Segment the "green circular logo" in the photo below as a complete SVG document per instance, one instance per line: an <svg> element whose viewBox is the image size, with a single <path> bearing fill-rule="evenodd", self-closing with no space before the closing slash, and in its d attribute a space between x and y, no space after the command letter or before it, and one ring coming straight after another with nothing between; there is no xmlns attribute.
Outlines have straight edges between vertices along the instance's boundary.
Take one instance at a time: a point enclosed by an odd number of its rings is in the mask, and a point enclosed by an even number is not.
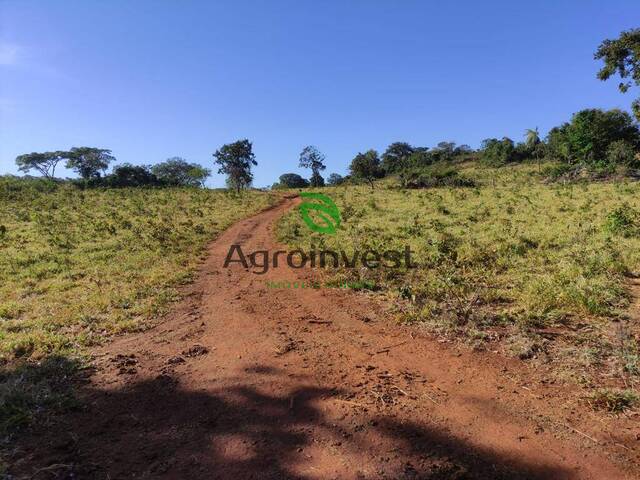
<svg viewBox="0 0 640 480"><path fill-rule="evenodd" d="M300 204L299 209L302 219L310 229L316 232L328 234L335 234L336 230L339 226L341 221L339 211L332 199L325 195L320 193L307 192L303 192L299 195L303 198L316 200L320 202L306 201ZM310 214L313 210L315 213L315 217L321 219L323 224L316 223Z"/></svg>

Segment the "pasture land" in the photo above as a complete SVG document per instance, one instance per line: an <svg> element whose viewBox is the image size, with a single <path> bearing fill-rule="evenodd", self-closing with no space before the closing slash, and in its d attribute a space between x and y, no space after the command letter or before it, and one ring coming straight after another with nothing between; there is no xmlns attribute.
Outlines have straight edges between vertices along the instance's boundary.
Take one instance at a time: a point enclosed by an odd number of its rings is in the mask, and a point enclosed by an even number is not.
<svg viewBox="0 0 640 480"><path fill-rule="evenodd" d="M0 178L0 360L3 369L0 386L0 423L3 429L28 422L33 412L47 405L65 403L69 395L58 393L66 388L66 378L84 362L78 360L88 347L101 343L111 335L144 329L177 298L179 285L189 282L203 254L205 245L232 223L269 205L275 197L251 190L239 196L221 191L187 188L80 189L69 184Z"/></svg>
<svg viewBox="0 0 640 480"><path fill-rule="evenodd" d="M325 275L332 281L374 286L372 294L388 297L398 321L418 324L441 336L465 341L475 348L495 350L550 369L550 381L574 381L588 387L596 407L612 395L635 401L640 370L638 314L634 303L638 293L634 278L640 267L640 183L627 181L561 184L546 182L534 164L493 169L470 163L460 167L460 175L475 182L475 187L447 187L413 190L399 188L396 180L385 180L372 189L367 186L343 186L322 190L336 202L343 219L335 236L312 232L303 225L297 212L291 212L279 221L279 239L291 247L356 251L403 250L408 244L419 267L414 269L327 268ZM605 408L619 409L618 403L605 402Z"/></svg>

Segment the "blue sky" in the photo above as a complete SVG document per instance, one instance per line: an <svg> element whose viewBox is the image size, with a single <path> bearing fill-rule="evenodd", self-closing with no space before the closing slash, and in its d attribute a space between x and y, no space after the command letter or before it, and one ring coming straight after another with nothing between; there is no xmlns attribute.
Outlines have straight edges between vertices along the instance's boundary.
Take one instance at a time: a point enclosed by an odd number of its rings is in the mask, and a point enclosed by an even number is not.
<svg viewBox="0 0 640 480"><path fill-rule="evenodd" d="M327 155L327 172L344 173L353 155L372 147L381 151L391 142L401 140L425 147L447 139L477 147L483 138L507 136L520 141L525 128L539 127L543 134L582 107L627 108L637 92L619 94L616 81L601 82L594 78L599 66L592 55L602 39L616 37L621 30L640 26L640 3L633 1L475 1L441 2L399 0L335 1L300 0L284 1L59 1L0 0L0 173L16 173L14 158L20 153L90 146L111 148L118 161L149 165L177 155L213 168L211 153L222 144L249 137L259 164L255 172L255 186L270 185L283 172L297 172L298 154L306 144L314 144ZM215 174L208 185L223 186L225 178Z"/></svg>

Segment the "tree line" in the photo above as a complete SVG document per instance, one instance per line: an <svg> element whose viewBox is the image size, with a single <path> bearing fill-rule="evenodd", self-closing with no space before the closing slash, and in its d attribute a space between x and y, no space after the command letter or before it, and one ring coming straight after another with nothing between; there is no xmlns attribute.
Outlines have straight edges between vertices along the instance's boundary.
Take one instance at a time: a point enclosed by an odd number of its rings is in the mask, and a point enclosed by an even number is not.
<svg viewBox="0 0 640 480"><path fill-rule="evenodd" d="M640 99L636 99L630 104L635 118L621 110L584 109L574 114L569 121L553 128L542 138L537 127L525 130L523 141L515 142L510 137L488 138L482 141L479 150L475 151L467 145L456 146L454 142L440 142L435 148L415 147L406 142L393 142L381 156L373 149L359 153L352 159L347 177L331 173L328 183L334 185L351 180L366 181L373 187L374 180L391 175L398 175L403 186L431 184L437 175L449 182L457 175L449 169L434 173L429 167L463 159L477 159L490 166L497 167L524 161L536 161L540 165L543 159L560 163L550 173L567 173L573 170L585 169L592 172L605 173L627 169L640 169L640 132L636 120L640 120ZM619 85L620 92L626 93L633 86L640 86L640 28L621 32L618 39L605 39L594 54L594 59L603 61L604 65L596 76L604 81L617 74L623 81ZM308 181L293 173L283 174L275 187L299 188L324 186L324 182L318 173L326 167L320 162L321 168L312 169L312 178ZM299 166L304 167L310 164L302 161L304 152L313 147L306 147L302 154ZM325 157L320 154L315 156L323 161Z"/></svg>
<svg viewBox="0 0 640 480"><path fill-rule="evenodd" d="M19 170L25 173L35 170L48 179L54 180L56 167L63 161L66 168L75 172L80 178L74 182L86 186L125 187L132 186L202 186L204 182L210 175L210 170L195 163L190 163L180 157L172 157L163 162L153 165L134 165L126 163L115 166L110 174L105 174L110 164L116 160L112 154L111 150L91 147L74 147L67 151L34 152L17 156L16 161Z"/></svg>
<svg viewBox="0 0 640 480"><path fill-rule="evenodd" d="M105 174L111 163L116 160L111 150L92 147L74 147L67 151L58 151L36 152L20 155L15 160L19 170L27 174L33 171L39 172L45 179L54 180L57 166L63 162L66 168L75 172L80 178L71 180L76 184L88 187L182 186L191 187L201 187L211 174L211 170L196 163L191 163L180 157L172 157L163 162L152 165L134 165L127 163L116 165L109 174ZM213 154L216 163L219 167L218 173L227 174L227 185L238 190L245 188L251 184L253 177L250 166L257 165L249 140L240 140L233 143L224 145Z"/></svg>
<svg viewBox="0 0 640 480"><path fill-rule="evenodd" d="M500 167L514 162L552 160L560 163L560 172L581 168L601 172L609 172L622 168L640 168L640 132L636 120L626 112L619 110L584 109L574 114L569 121L551 129L543 140L537 128L525 130L523 141L517 143L508 137L484 139L477 152L468 146L446 141L440 142L433 148L413 146L406 142L393 142L381 155L373 149L358 153L350 162L349 173L346 177L333 173L327 178L326 184L336 185L349 181L367 182L373 187L375 179L397 174L404 186L415 186L434 183L431 166L467 159L478 159L489 166ZM68 169L75 171L80 177L79 183L86 186L202 186L211 173L209 169L176 156L156 165L133 165L125 163L114 167L111 173L104 174L115 159L110 150L91 147L75 147L67 151L35 152L18 156L16 160L19 170L26 173L35 170L47 178L54 179L56 166L63 161ZM598 73L598 79L607 80L616 74L624 81L619 84L620 91L627 92L633 85L640 86L640 28L622 32L618 39L603 41L594 55L594 59L603 61L604 65ZM257 165L251 142L245 139L224 145L213 154L219 173L227 175L227 186L239 191L250 186L253 180L252 167ZM298 166L310 170L311 176L308 180L295 173L284 173L272 188L324 187L325 181L321 173L326 169L325 157L316 146L305 146L299 156ZM636 119L640 121L640 99L635 99L631 106ZM456 181L451 171L444 171L439 177L447 182Z"/></svg>

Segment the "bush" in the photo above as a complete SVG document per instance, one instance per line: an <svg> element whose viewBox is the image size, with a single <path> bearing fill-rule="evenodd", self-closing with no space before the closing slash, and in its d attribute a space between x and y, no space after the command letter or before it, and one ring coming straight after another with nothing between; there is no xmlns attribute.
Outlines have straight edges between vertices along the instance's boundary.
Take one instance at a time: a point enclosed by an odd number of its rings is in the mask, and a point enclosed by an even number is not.
<svg viewBox="0 0 640 480"><path fill-rule="evenodd" d="M424 169L414 168L403 171L400 175L400 181L403 188L415 189L420 188L447 187L474 187L476 182L459 174L458 171L452 168L428 169Z"/></svg>
<svg viewBox="0 0 640 480"><path fill-rule="evenodd" d="M624 237L629 237L638 232L638 212L627 204L624 204L617 208L609 214L607 216L604 228L606 232L613 234L620 235Z"/></svg>
<svg viewBox="0 0 640 480"><path fill-rule="evenodd" d="M622 412L638 403L639 398L637 394L631 390L623 390L619 391L608 389L600 389L593 393L590 398L589 402L594 409L599 410L606 410L613 413L617 413Z"/></svg>
<svg viewBox="0 0 640 480"><path fill-rule="evenodd" d="M574 170L574 167L566 163L551 163L553 164L546 165L542 171L542 175L548 177L552 179L557 179L566 175Z"/></svg>

